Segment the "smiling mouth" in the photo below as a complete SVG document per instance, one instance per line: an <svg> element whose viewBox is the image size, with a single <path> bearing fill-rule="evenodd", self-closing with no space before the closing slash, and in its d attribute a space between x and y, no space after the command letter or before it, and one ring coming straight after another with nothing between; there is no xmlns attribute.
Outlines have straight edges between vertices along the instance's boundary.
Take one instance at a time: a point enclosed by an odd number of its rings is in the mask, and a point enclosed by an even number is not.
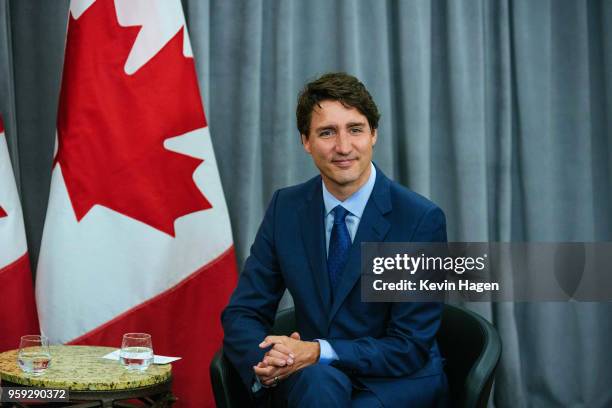
<svg viewBox="0 0 612 408"><path fill-rule="evenodd" d="M332 160L332 163L336 166L342 168L347 168L351 166L357 160L353 158L354 159L348 159Z"/></svg>

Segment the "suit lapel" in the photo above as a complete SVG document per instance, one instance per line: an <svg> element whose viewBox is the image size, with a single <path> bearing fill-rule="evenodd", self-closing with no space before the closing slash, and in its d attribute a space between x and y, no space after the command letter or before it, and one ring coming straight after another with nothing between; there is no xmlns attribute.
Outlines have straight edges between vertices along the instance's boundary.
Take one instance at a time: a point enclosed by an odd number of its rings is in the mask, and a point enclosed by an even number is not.
<svg viewBox="0 0 612 408"><path fill-rule="evenodd" d="M301 233L310 266L318 291L323 308L327 315L329 313L331 296L329 279L327 271L324 226L324 209L321 184L321 179L317 178L314 186L304 206L301 207L299 211Z"/></svg>
<svg viewBox="0 0 612 408"><path fill-rule="evenodd" d="M383 215L391 211L390 190L390 181L377 167L377 174L375 186L365 208L360 221L358 229L350 249L348 261L342 274L334 295L334 299L329 318L330 323L347 296L359 279L361 272L361 242L382 242L389 231L390 225Z"/></svg>

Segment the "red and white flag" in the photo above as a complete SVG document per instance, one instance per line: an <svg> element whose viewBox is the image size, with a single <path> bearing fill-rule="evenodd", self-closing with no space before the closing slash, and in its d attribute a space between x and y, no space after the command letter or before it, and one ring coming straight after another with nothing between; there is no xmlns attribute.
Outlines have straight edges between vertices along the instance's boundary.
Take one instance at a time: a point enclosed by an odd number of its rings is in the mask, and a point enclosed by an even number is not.
<svg viewBox="0 0 612 408"><path fill-rule="evenodd" d="M38 334L39 330L34 299L34 291L24 228L22 212L7 147L3 122L0 116L0 352L19 347L20 336L28 334Z"/></svg>
<svg viewBox="0 0 612 408"><path fill-rule="evenodd" d="M200 96L193 57L180 0L75 0L71 2L57 127L57 149L54 162L50 195L36 280L36 293L42 331L53 341L76 344L119 346L124 332L147 332L152 334L154 353L184 358L173 364L174 388L182 406L214 406L209 377L209 362L221 343L220 313L234 288L237 272L229 217Z"/></svg>

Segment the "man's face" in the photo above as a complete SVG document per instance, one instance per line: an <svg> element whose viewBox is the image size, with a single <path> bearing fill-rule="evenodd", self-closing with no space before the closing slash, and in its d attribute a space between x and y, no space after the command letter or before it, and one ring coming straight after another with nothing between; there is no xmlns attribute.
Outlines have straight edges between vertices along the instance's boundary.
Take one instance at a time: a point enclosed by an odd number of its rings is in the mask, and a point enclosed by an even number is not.
<svg viewBox="0 0 612 408"><path fill-rule="evenodd" d="M355 108L348 108L337 101L325 100L313 109L308 137L302 136L303 147L312 157L321 174L327 188L334 196L342 201L360 188L367 180L370 174L370 164L372 156L373 147L377 139L376 130L371 130L366 117Z"/></svg>

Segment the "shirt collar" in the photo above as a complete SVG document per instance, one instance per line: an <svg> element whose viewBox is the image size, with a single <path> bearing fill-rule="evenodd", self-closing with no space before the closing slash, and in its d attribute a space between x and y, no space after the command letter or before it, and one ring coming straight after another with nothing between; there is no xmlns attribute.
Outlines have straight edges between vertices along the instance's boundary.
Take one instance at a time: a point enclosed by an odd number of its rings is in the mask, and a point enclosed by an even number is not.
<svg viewBox="0 0 612 408"><path fill-rule="evenodd" d="M370 162L371 170L368 180L362 187L342 202L332 195L327 189L322 179L323 198L325 207L325 215L327 216L337 205L341 205L353 215L359 218L361 218L368 200L373 190L376 178L376 167Z"/></svg>

